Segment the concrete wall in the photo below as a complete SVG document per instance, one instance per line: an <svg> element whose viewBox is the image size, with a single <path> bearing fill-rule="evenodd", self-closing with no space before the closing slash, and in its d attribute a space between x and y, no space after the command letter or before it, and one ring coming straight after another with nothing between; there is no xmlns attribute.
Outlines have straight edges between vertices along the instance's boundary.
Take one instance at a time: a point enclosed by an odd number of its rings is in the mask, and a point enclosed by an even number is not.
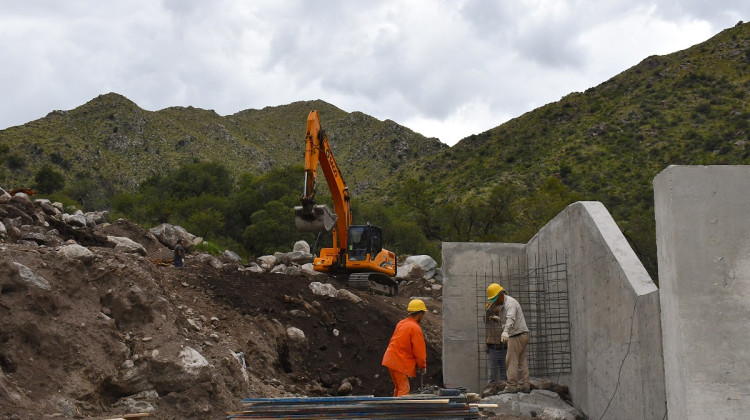
<svg viewBox="0 0 750 420"><path fill-rule="evenodd" d="M670 419L749 418L750 408L750 166L670 166L654 179L655 203L662 323L664 338L666 390Z"/></svg>
<svg viewBox="0 0 750 420"><path fill-rule="evenodd" d="M569 307L571 323L571 375L565 380L576 406L590 417L598 419L606 412L606 419L662 419L666 409L658 290L605 207L600 202L579 202L571 205L552 220L527 244L527 258L529 262L543 259L544 255L562 251L567 254L568 266Z"/></svg>
<svg viewBox="0 0 750 420"><path fill-rule="evenodd" d="M527 244L491 244L453 243L443 244L443 265L445 285L443 299L443 366L445 382L476 390L478 367L476 352L466 351L477 348L476 294L485 292L476 290L475 273L482 272L491 259L497 261L510 254L524 253L528 268L555 252L568 257L568 287L571 328L571 374L550 378L569 386L574 403L591 418L599 418L606 412L605 419L663 419L666 410L658 290L603 205L597 202L579 202L571 205L553 219Z"/></svg>
<svg viewBox="0 0 750 420"><path fill-rule="evenodd" d="M485 367L480 367L477 352L480 344L477 320L477 297L485 294L484 288L477 290L477 282L484 286L484 280L477 277L487 273L499 270L507 270L506 261L526 263L523 244L479 243L463 243L443 242L442 247L443 293L443 373L446 386L451 387L463 386L479 393L483 385L479 383L479 371Z"/></svg>

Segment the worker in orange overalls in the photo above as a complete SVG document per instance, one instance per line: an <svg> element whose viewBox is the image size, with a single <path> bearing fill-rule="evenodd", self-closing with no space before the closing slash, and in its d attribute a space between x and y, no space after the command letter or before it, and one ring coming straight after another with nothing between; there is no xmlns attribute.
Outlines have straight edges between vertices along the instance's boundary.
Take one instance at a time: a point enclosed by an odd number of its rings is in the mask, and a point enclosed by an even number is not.
<svg viewBox="0 0 750 420"><path fill-rule="evenodd" d="M398 323L391 338L387 349L382 360L382 365L388 368L394 385L394 397L408 395L410 391L409 377L416 377L416 367L423 376L426 372L426 347L422 331L419 325L427 309L424 302L419 299L412 299L407 308L409 316Z"/></svg>

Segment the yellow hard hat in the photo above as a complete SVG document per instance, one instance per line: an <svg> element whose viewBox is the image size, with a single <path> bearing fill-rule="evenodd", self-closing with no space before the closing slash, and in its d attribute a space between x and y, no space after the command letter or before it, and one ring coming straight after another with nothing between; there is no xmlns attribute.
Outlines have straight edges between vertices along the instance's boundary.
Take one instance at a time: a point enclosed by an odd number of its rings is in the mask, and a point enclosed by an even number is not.
<svg viewBox="0 0 750 420"><path fill-rule="evenodd" d="M491 301L495 300L500 293L504 291L503 287L500 285L496 283L491 283L487 288L487 298L490 302Z"/></svg>
<svg viewBox="0 0 750 420"><path fill-rule="evenodd" d="M412 299L408 305L407 310L410 313L423 311L426 312L427 310L425 303L422 300L418 299Z"/></svg>

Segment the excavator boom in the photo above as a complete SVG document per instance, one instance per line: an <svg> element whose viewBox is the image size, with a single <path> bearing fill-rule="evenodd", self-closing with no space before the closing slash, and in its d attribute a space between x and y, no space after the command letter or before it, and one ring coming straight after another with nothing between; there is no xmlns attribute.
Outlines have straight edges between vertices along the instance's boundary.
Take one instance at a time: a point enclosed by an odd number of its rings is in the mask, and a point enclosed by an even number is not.
<svg viewBox="0 0 750 420"><path fill-rule="evenodd" d="M396 275L396 265L395 254L382 248L382 236L380 228L369 224L353 226L349 192L332 152L325 131L321 129L318 111L314 110L309 113L307 120L304 167L305 173L304 188L301 200L302 205L294 208L296 228L302 232L316 232L331 231L333 240L333 248L322 248L314 263L314 270L336 274L345 273L353 275L349 285L361 288L366 284L370 284L370 289L377 292L391 295L397 292L397 284L391 277ZM324 204L317 204L314 199L319 166L322 170L332 197L334 207L333 211Z"/></svg>

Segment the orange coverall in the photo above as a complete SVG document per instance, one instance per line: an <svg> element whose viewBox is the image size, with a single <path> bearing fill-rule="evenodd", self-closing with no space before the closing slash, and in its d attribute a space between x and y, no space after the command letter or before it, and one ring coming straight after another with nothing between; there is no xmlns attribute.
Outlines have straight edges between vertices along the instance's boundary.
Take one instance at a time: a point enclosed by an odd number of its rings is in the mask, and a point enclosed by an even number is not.
<svg viewBox="0 0 750 420"><path fill-rule="evenodd" d="M426 369L426 347L422 331L416 320L409 316L398 323L391 338L387 349L382 360L382 365L388 368L395 385L394 396L408 395L410 389L407 377L416 377L416 365L421 369Z"/></svg>

